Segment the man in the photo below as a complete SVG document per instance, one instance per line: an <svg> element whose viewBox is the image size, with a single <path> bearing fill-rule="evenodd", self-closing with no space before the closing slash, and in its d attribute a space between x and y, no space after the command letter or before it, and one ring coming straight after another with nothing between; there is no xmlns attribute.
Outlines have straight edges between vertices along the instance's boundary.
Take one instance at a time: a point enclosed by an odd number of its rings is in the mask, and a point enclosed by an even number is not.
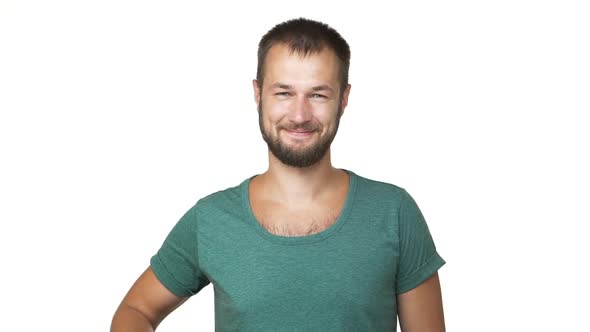
<svg viewBox="0 0 590 332"><path fill-rule="evenodd" d="M145 271L130 289L113 318L112 331L152 331L171 312L211 282L215 291L215 331L396 331L396 313L404 332L445 331L440 285L437 270L446 263L437 252L425 221L413 198L403 188L363 177L349 170L334 168L330 160L330 147L347 104L351 86L348 82L350 52L348 44L334 29L322 23L301 18L284 22L271 29L260 41L257 77L253 82L261 133L269 148L269 166L266 172L248 178L238 185L201 198L175 225Z"/></svg>

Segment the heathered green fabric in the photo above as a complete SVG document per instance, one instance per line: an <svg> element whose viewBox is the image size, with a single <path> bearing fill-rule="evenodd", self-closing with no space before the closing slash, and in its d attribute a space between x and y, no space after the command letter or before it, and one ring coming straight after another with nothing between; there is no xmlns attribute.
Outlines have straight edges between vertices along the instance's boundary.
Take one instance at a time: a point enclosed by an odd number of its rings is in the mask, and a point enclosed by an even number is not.
<svg viewBox="0 0 590 332"><path fill-rule="evenodd" d="M344 169L350 176L349 189L344 207L335 223L322 232L306 236L293 237L281 236L270 233L255 220L249 203L248 186L253 176L246 179L239 185L216 192L198 200L175 225L151 260L152 269L161 282L177 296L193 296L210 283L214 286L215 331L324 331L396 331L397 323L396 295L415 288L446 263L438 253L424 218L415 201L404 188L360 176L349 170Z"/></svg>

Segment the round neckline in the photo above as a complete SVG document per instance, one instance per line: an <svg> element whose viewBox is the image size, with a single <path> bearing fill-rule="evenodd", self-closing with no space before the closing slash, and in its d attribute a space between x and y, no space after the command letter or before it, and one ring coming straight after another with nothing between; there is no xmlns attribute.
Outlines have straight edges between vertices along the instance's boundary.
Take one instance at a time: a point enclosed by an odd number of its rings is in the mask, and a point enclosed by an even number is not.
<svg viewBox="0 0 590 332"><path fill-rule="evenodd" d="M254 215L250 204L249 187L252 178L260 174L251 176L242 182L241 189L242 205L249 224L254 227L258 234L265 239L275 243L293 245L311 243L323 240L328 237L334 234L341 228L348 218L354 201L357 184L357 176L354 172L340 167L340 169L347 172L349 176L349 182L347 194L344 205L339 215L334 223L320 232L309 235L299 236L286 236L274 234L265 229L259 222Z"/></svg>

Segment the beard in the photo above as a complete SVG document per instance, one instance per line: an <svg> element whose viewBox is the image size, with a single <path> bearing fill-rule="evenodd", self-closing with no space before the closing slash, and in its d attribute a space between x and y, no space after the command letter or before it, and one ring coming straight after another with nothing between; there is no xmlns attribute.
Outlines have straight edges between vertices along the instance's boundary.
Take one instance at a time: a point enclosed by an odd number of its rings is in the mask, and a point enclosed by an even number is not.
<svg viewBox="0 0 590 332"><path fill-rule="evenodd" d="M308 167L314 165L324 157L337 133L342 112L341 103L339 103L335 126L333 131L327 133L325 137L320 137L320 140L310 146L303 148L292 147L284 143L279 136L273 138L269 128L265 128L263 121L262 98L260 98L260 102L258 106L259 120L259 125L262 136L272 154L285 165L300 168ZM312 123L306 123L304 124L287 127L280 127L278 131L285 130L301 130L318 132L319 128Z"/></svg>

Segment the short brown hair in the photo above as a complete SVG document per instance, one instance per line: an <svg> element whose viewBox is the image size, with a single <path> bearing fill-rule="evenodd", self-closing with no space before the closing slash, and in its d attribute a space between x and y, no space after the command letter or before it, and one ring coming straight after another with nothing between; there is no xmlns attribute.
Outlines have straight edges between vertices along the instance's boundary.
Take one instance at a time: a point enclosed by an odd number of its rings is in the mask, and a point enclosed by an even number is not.
<svg viewBox="0 0 590 332"><path fill-rule="evenodd" d="M318 53L325 47L327 47L335 52L339 60L340 96L341 98L348 83L348 75L350 63L350 49L348 44L340 34L336 30L324 23L304 18L296 18L280 23L275 26L264 35L260 41L258 47L258 64L256 78L258 82L259 89L262 90L264 75L264 62L268 53L272 46L279 43L283 43L287 45L291 53L296 52L305 56L309 54Z"/></svg>

